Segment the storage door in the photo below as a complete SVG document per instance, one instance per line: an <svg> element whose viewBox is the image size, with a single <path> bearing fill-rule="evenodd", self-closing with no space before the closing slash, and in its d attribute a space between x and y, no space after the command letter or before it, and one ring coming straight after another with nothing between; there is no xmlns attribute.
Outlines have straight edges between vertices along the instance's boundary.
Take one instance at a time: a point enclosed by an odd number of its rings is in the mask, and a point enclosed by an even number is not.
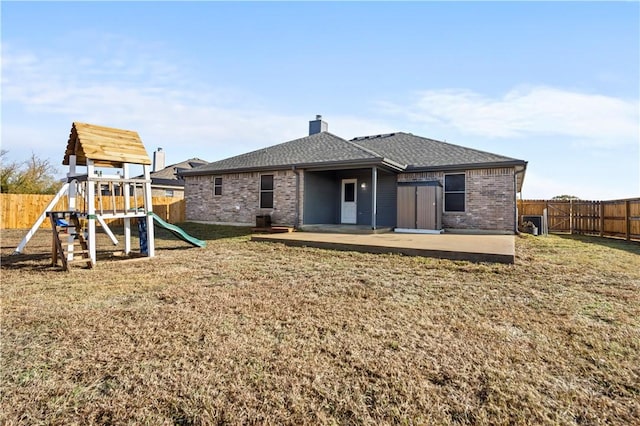
<svg viewBox="0 0 640 426"><path fill-rule="evenodd" d="M437 229L437 219L436 214L437 210L436 191L436 186L416 186L417 193L416 196L416 223L418 229L426 229L430 230Z"/></svg>
<svg viewBox="0 0 640 426"><path fill-rule="evenodd" d="M416 225L416 216L415 218L416 206L415 187L411 186L399 186L397 189L397 228L415 229Z"/></svg>

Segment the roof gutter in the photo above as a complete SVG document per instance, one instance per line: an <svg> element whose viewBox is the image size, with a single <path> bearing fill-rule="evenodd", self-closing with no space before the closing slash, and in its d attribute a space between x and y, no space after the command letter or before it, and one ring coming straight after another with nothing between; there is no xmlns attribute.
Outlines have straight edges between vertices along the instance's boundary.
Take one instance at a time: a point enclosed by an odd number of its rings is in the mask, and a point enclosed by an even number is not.
<svg viewBox="0 0 640 426"><path fill-rule="evenodd" d="M476 169L493 168L504 167L512 167L523 166L525 169L527 162L522 160L510 160L506 161L502 161L478 163L471 163L450 165L444 164L443 165L427 166L422 167L410 165L407 166L405 172L416 172L439 171L447 170L446 171Z"/></svg>
<svg viewBox="0 0 640 426"><path fill-rule="evenodd" d="M518 212L517 193L521 193L522 187L522 183L524 179L524 174L526 170L526 161L525 164L520 170L516 170L514 174L514 234L519 235L520 233L518 227ZM522 178L520 186L520 191L518 191L518 174L522 174Z"/></svg>
<svg viewBox="0 0 640 426"><path fill-rule="evenodd" d="M181 172L179 176L199 176L230 173L235 173L278 170L289 170L293 168L300 169L324 169L346 167L360 167L381 166L398 172L403 171L405 166L387 159L380 157L376 158L355 160L344 160L328 162L302 163L278 165L271 165L255 167L246 167L225 169L207 170L192 170Z"/></svg>
<svg viewBox="0 0 640 426"><path fill-rule="evenodd" d="M296 190L295 203L295 219L294 228L298 230L300 223L300 171L296 169L296 165L292 166L292 170L296 177L295 192Z"/></svg>

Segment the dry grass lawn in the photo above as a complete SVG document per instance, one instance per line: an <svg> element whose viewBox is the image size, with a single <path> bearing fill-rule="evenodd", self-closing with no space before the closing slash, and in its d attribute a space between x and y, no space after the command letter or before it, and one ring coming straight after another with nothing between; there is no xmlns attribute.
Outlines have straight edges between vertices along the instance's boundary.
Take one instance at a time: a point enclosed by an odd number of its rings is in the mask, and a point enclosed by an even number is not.
<svg viewBox="0 0 640 426"><path fill-rule="evenodd" d="M640 244L571 236L516 237L516 265L480 264L411 257L338 252L247 241L246 229L184 224L185 230L209 242L206 249L193 248L158 229L156 259L125 261L110 257L112 247L104 234L99 235L100 260L94 270L76 267L68 273L50 266L50 232L40 230L23 255L9 257L25 231L2 230L2 313L0 423L5 424L377 424L638 424L640 420Z"/></svg>

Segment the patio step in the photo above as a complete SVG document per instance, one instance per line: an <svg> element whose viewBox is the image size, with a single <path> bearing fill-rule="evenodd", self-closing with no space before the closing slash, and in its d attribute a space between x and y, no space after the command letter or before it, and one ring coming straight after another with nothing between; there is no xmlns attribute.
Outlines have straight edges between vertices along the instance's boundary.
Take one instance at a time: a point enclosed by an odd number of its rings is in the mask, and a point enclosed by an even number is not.
<svg viewBox="0 0 640 426"><path fill-rule="evenodd" d="M293 232L294 228L293 227L281 226L273 226L269 227L255 227L251 228L252 232L257 233L286 233Z"/></svg>
<svg viewBox="0 0 640 426"><path fill-rule="evenodd" d="M394 228L390 227L381 227L373 229L368 225L355 225L333 224L313 224L309 225L305 225L301 226L300 230L307 232L329 233L350 234L376 234L392 232Z"/></svg>

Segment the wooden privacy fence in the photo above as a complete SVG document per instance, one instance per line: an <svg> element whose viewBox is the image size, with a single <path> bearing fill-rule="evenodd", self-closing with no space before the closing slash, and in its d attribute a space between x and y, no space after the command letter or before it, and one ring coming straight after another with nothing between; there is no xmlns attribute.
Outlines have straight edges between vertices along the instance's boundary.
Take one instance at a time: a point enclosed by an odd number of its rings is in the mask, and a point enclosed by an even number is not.
<svg viewBox="0 0 640 426"><path fill-rule="evenodd" d="M1 206L0 229L30 229L55 195L23 194L9 194L1 193L0 198ZM185 200L168 197L152 197L153 212L166 221L172 223L185 222ZM115 207L111 203L111 199L107 201L96 197L95 205L98 214L101 208L106 212ZM63 196L53 210L68 210L68 198ZM124 209L124 197L116 197L115 209ZM117 225L123 224L123 219L106 219L106 223ZM48 221L44 221L41 228L51 227ZM134 206L134 197L130 197L131 206Z"/></svg>
<svg viewBox="0 0 640 426"><path fill-rule="evenodd" d="M572 200L568 201L546 200L518 200L518 206L519 224L522 225L522 217L529 215L541 216L547 208L548 228L549 232L565 232L575 234L584 234L597 235L605 237L618 237L633 240L640 241L640 198L603 201L594 201Z"/></svg>

